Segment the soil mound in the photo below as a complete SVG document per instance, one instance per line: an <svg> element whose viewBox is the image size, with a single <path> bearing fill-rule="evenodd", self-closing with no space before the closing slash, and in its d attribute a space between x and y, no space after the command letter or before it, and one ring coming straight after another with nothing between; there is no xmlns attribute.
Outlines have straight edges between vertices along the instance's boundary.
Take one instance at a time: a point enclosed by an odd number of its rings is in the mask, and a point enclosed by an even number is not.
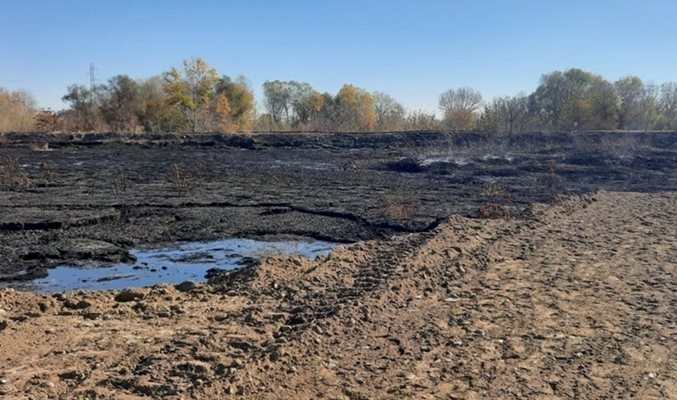
<svg viewBox="0 0 677 400"><path fill-rule="evenodd" d="M677 379L675 309L677 286L677 196L674 192L634 193L597 192L580 197L564 197L550 205L534 205L529 218L486 220L454 216L427 231L343 245L313 261L300 257L274 257L230 273L213 272L209 285L160 286L123 292L72 292L54 295L43 295L6 289L0 291L0 346L4 360L0 372L0 394L5 398L143 399L292 398L377 399L395 398L428 399L449 398L675 398Z"/></svg>

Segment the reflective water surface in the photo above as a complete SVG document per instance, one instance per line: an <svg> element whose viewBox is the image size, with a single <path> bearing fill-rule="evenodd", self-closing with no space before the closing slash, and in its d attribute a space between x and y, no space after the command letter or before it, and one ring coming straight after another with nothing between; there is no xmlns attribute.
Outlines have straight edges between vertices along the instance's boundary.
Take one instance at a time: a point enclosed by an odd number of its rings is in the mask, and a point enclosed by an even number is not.
<svg viewBox="0 0 677 400"><path fill-rule="evenodd" d="M133 264L115 264L111 266L80 266L64 265L50 269L48 277L35 280L26 286L30 289L38 291L51 292L80 289L94 290L117 289L148 286L160 283L179 283L187 280L196 281L204 281L207 270L214 268L227 270L234 269L255 259L279 254L300 255L313 259L317 256L328 253L336 244L322 241L265 241L245 239L228 239L216 241L187 243L171 247L147 249L135 249L130 251L138 260Z"/></svg>

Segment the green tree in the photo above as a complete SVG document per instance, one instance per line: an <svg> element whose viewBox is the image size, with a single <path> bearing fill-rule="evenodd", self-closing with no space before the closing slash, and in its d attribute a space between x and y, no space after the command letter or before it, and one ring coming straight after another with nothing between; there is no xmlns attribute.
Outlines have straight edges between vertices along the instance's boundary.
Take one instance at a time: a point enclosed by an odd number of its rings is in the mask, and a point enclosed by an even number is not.
<svg viewBox="0 0 677 400"><path fill-rule="evenodd" d="M598 77L588 89L584 96L586 100L586 105L581 112L583 116L580 123L581 129L592 130L611 130L617 128L618 114L618 98L612 84L600 77Z"/></svg>
<svg viewBox="0 0 677 400"><path fill-rule="evenodd" d="M319 92L311 88L308 93L304 93L294 102L294 110L296 118L295 124L295 128L306 129L312 128L313 124L320 118L320 114L323 108L325 100L324 96Z"/></svg>
<svg viewBox="0 0 677 400"><path fill-rule="evenodd" d="M93 91L82 85L72 85L68 87L68 93L62 97L62 100L70 105L70 109L64 114L65 125L65 129L73 131L100 131L106 128L100 106L98 92L104 90L99 86Z"/></svg>
<svg viewBox="0 0 677 400"><path fill-rule="evenodd" d="M311 96L315 93L311 85L305 82L291 81L276 81L267 81L263 83L264 99L264 105L268 114L278 129L298 128L308 124L312 115L313 109Z"/></svg>
<svg viewBox="0 0 677 400"><path fill-rule="evenodd" d="M188 128L187 121L183 114L178 108L173 105L169 104L164 88L165 82L162 76L156 76L142 82L139 89L142 104L140 112L138 116L140 122L146 132L175 132L184 131Z"/></svg>
<svg viewBox="0 0 677 400"><path fill-rule="evenodd" d="M342 118L341 110L338 101L338 97L327 92L321 93L321 107L311 125L313 130L327 132L336 132L341 130Z"/></svg>
<svg viewBox="0 0 677 400"><path fill-rule="evenodd" d="M531 112L543 121L545 129L573 130L590 129L612 129L615 125L618 101L613 86L601 77L579 69L570 69L564 72L558 71L543 75L540 85L529 98Z"/></svg>
<svg viewBox="0 0 677 400"><path fill-rule="evenodd" d="M139 83L133 79L125 75L119 75L110 79L105 87L101 102L101 112L107 125L115 131L135 132L140 126L139 116L142 112L143 102L141 96L141 92Z"/></svg>
<svg viewBox="0 0 677 400"><path fill-rule="evenodd" d="M274 124L281 128L283 124L288 123L290 119L290 115L292 104L292 92L288 82L276 80L274 81L267 81L263 83L264 105Z"/></svg>
<svg viewBox="0 0 677 400"><path fill-rule="evenodd" d="M653 129L659 127L663 118L660 101L661 93L660 86L653 84L645 85L641 103L642 115L640 122L638 125L638 129L647 130Z"/></svg>
<svg viewBox="0 0 677 400"><path fill-rule="evenodd" d="M292 96L291 99L292 108L291 125L295 128L303 128L307 125L315 110L312 101L312 96L319 94L312 87L311 85L305 82L289 81Z"/></svg>

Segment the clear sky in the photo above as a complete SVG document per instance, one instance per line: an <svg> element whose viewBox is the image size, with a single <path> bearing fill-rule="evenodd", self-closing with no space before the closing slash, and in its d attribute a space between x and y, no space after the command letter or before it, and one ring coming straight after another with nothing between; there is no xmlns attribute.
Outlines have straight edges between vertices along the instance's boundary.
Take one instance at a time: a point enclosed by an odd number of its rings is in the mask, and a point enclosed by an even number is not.
<svg viewBox="0 0 677 400"><path fill-rule="evenodd" d="M399 99L407 108L436 111L438 94L451 87L469 86L480 90L485 98L533 91L542 73L576 66L613 80L632 73L652 82L677 81L677 0L496 0L436 1L372 0L182 1L160 0L0 0L0 87L30 90L41 105L58 109L64 106L60 99L70 83L89 84L88 71L90 62L96 66L96 76L100 83L119 73L143 79L180 65L183 58L202 56L222 74L248 77L260 103L261 85L265 80L303 80L321 91L335 92L347 81L371 91L381 90Z"/></svg>

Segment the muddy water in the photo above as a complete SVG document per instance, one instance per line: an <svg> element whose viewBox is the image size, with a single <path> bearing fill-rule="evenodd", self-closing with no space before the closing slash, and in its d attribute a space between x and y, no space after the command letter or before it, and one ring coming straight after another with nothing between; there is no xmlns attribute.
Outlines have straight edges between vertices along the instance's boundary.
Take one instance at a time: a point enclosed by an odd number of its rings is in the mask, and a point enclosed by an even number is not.
<svg viewBox="0 0 677 400"><path fill-rule="evenodd" d="M160 283L177 283L185 281L204 281L206 273L209 269L216 268L227 270L234 269L259 258L278 254L301 255L312 259L320 255L327 254L336 244L320 241L264 241L244 239L227 239L218 241L202 242L193 242L171 247L132 250L131 252L138 260L133 264L115 264L111 266L90 265L84 266L62 265L49 270L48 277L32 281L26 285L27 289L43 292L51 292L81 289L93 290L116 289L147 286Z"/></svg>

